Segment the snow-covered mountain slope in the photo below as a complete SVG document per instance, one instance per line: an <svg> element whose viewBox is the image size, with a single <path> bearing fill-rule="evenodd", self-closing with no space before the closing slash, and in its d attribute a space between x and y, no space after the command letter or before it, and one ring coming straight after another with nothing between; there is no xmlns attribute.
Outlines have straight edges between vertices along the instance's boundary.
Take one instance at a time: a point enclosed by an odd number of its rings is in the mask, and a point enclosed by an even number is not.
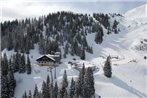
<svg viewBox="0 0 147 98"><path fill-rule="evenodd" d="M124 18L119 19L121 31L121 33L117 35L113 35L107 36L107 37L102 44L103 45L98 46L94 45L95 46L94 50L94 55L97 54L105 56L110 54L110 55L119 57L119 60L113 60L112 58L113 68L113 75L112 79L107 79L99 75L95 75L96 82L96 89L97 87L96 93L101 95L105 98L106 97L110 97L114 98L114 97L118 98L123 97L143 98L147 97L146 92L147 94L146 89L144 86L146 85L147 69L147 63L144 59L144 56L146 56L147 50L146 48L144 49L139 50L134 47L141 45L141 41L142 41L147 38L147 24L145 21L147 20L146 17L138 17L140 12L146 13L145 12L146 5L145 5L138 8L133 9L133 10L126 13ZM97 62L95 57L93 61ZM137 18L129 18L133 16ZM113 91L111 91L111 88L113 88ZM137 23L136 19L138 19ZM139 21L139 19L141 20L143 21ZM91 39L92 37L88 38ZM90 43L93 44L95 43Z"/></svg>
<svg viewBox="0 0 147 98"><path fill-rule="evenodd" d="M147 5L144 5L140 6L129 11L125 13L125 17L130 20L135 21L137 21L143 23L147 22L147 11L146 13L147 9Z"/></svg>
<svg viewBox="0 0 147 98"><path fill-rule="evenodd" d="M86 52L86 60L80 60L80 58L76 56L74 56L68 55L67 58L61 60L62 64L59 65L56 70L57 70L57 80L60 85L62 78L62 76L65 69L67 72L69 82L72 76L76 79L77 75L80 73L69 64L68 63L69 61L74 62L78 64L81 65L84 63L86 67L91 66L95 66L99 69L94 72L95 81L95 85L96 95L100 95L101 97L102 98L146 98L147 96L146 86L147 70L147 62L144 58L144 56L147 56L147 50L141 50L141 51L136 49L134 46L142 44L139 42L147 38L147 24L145 14L147 5L143 5L143 6L133 9L125 13L124 17L114 17L120 22L119 27L121 31L119 34L117 34L105 35L103 43L99 45L95 43L94 38L95 38L95 34L93 33L86 36L88 44L93 46L93 54L90 54ZM31 75L15 73L15 77L17 82L17 85L15 91L15 97L17 98L21 98L22 94L26 91L30 90L34 91L35 84L38 84L37 85L40 91L41 90L42 82L46 80L47 74L51 75L50 74L49 69L46 67L40 67L36 65L36 60L38 56L40 56L38 49L38 45L36 43L35 48L35 49L30 51L30 55L32 66L32 73ZM103 74L103 66L106 59L107 55L111 55L112 59L112 78L106 78ZM15 52L11 51L7 51L6 49L1 53L8 53L6 54L10 56ZM114 58L118 56L118 59ZM73 58L76 58L75 62ZM54 74L54 70L53 68L53 72Z"/></svg>

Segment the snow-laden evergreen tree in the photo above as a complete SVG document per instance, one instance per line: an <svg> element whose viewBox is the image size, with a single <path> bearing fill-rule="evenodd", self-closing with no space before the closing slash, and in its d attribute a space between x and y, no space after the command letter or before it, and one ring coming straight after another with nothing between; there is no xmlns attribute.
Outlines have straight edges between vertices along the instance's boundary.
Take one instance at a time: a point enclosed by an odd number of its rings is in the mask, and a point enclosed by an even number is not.
<svg viewBox="0 0 147 98"><path fill-rule="evenodd" d="M20 53L17 52L14 59L15 59L15 72L19 71L20 69L21 58L20 60L21 57Z"/></svg>
<svg viewBox="0 0 147 98"><path fill-rule="evenodd" d="M109 78L111 78L112 74L111 63L110 59L112 58L109 56L108 56L105 62L103 70L104 70L104 75Z"/></svg>
<svg viewBox="0 0 147 98"><path fill-rule="evenodd" d="M43 81L42 88L42 98L49 98L47 97L49 92L47 90L47 86L45 82L46 81Z"/></svg>
<svg viewBox="0 0 147 98"><path fill-rule="evenodd" d="M13 60L14 55L10 58L9 63L9 68L8 69L12 71L14 74L15 70L15 66L14 59Z"/></svg>
<svg viewBox="0 0 147 98"><path fill-rule="evenodd" d="M83 46L85 47L89 47L88 46L87 40L85 35L84 35L83 39L82 43L83 41Z"/></svg>
<svg viewBox="0 0 147 98"><path fill-rule="evenodd" d="M69 92L69 96L70 98L74 98L75 88L75 82L73 78L72 78L70 87Z"/></svg>
<svg viewBox="0 0 147 98"><path fill-rule="evenodd" d="M11 58L10 58L8 62L8 72L11 71L13 72L13 68Z"/></svg>
<svg viewBox="0 0 147 98"><path fill-rule="evenodd" d="M47 79L46 81L48 88L50 85L50 79L49 75L47 75Z"/></svg>
<svg viewBox="0 0 147 98"><path fill-rule="evenodd" d="M7 50L9 51L13 49L13 40L12 42L13 38L12 40L12 34L8 34L8 38L7 42L8 40L8 45Z"/></svg>
<svg viewBox="0 0 147 98"><path fill-rule="evenodd" d="M84 84L84 80L85 70L85 66L83 62L83 66L80 72L78 79L78 89L77 89L80 96L83 97L83 92L82 94Z"/></svg>
<svg viewBox="0 0 147 98"><path fill-rule="evenodd" d="M118 31L117 25L120 23L117 21L115 19L112 27L115 34L116 33L117 35Z"/></svg>
<svg viewBox="0 0 147 98"><path fill-rule="evenodd" d="M109 17L110 18L108 15L109 14L98 14L94 13L93 15L95 19L99 21L106 29L109 27L110 27Z"/></svg>
<svg viewBox="0 0 147 98"><path fill-rule="evenodd" d="M62 85L60 91L60 97L63 98L67 87L68 87L68 83L66 71L65 69L63 76L63 78Z"/></svg>
<svg viewBox="0 0 147 98"><path fill-rule="evenodd" d="M22 97L23 98L27 98L27 94L26 91L25 91Z"/></svg>
<svg viewBox="0 0 147 98"><path fill-rule="evenodd" d="M63 96L63 98L68 98L68 94L66 88Z"/></svg>
<svg viewBox="0 0 147 98"><path fill-rule="evenodd" d="M58 86L56 81L55 84L55 85L53 89L53 98L58 98Z"/></svg>
<svg viewBox="0 0 147 98"><path fill-rule="evenodd" d="M9 93L9 87L8 80L7 76L2 75L1 78L1 98L10 98Z"/></svg>
<svg viewBox="0 0 147 98"><path fill-rule="evenodd" d="M80 91L79 82L77 82L79 81L75 82L75 89L74 94L74 98L79 98L80 93L78 92Z"/></svg>
<svg viewBox="0 0 147 98"><path fill-rule="evenodd" d="M83 98L92 98L90 97L94 96L95 92L94 84L94 80L92 68L88 67L85 73L84 78L83 92Z"/></svg>
<svg viewBox="0 0 147 98"><path fill-rule="evenodd" d="M103 29L100 25L98 29L98 30L95 35L95 41L97 44L101 44L103 40L103 34L104 36L103 31Z"/></svg>
<svg viewBox="0 0 147 98"><path fill-rule="evenodd" d="M33 94L33 98L39 98L39 93L37 85L35 85L35 89Z"/></svg>
<svg viewBox="0 0 147 98"><path fill-rule="evenodd" d="M65 49L64 50L65 54L68 54L69 44L67 42L65 45Z"/></svg>
<svg viewBox="0 0 147 98"><path fill-rule="evenodd" d="M110 27L107 29L107 31L108 29L107 34L111 34L111 31Z"/></svg>
<svg viewBox="0 0 147 98"><path fill-rule="evenodd" d="M23 73L24 68L23 70L24 65L23 67L21 59L21 55L18 51L18 53L16 53L16 59L15 57L16 63L17 65L18 63L18 67L19 69L18 68L19 73Z"/></svg>
<svg viewBox="0 0 147 98"><path fill-rule="evenodd" d="M8 61L7 56L4 52L4 55L1 61L1 70L2 68L1 72L2 70L2 75L7 75L8 73Z"/></svg>
<svg viewBox="0 0 147 98"><path fill-rule="evenodd" d="M32 94L30 89L29 91L28 96L27 98L32 98Z"/></svg>
<svg viewBox="0 0 147 98"><path fill-rule="evenodd" d="M2 71L1 78L1 97L4 98L10 98L14 96L14 90L16 85L16 81L15 81L13 72L11 64L11 60L9 58L9 63L6 55L5 53L3 58L1 58L1 70L2 68L1 73Z"/></svg>
<svg viewBox="0 0 147 98"><path fill-rule="evenodd" d="M85 60L85 51L84 47L81 51L80 58L83 60Z"/></svg>
<svg viewBox="0 0 147 98"><path fill-rule="evenodd" d="M13 97L14 96L14 92L16 85L16 81L14 77L14 75L11 69L8 73L8 83L9 87L8 85L9 89L9 96Z"/></svg>
<svg viewBox="0 0 147 98"><path fill-rule="evenodd" d="M13 65L13 72L17 72L19 70L19 66L17 65L16 64L16 55L13 54L11 64L12 67Z"/></svg>
<svg viewBox="0 0 147 98"><path fill-rule="evenodd" d="M68 83L66 71L65 69L63 76L62 87L68 88L66 87L68 87Z"/></svg>
<svg viewBox="0 0 147 98"><path fill-rule="evenodd" d="M2 68L1 73L2 73L1 76L1 98L9 98L12 96L9 96L10 92L9 85L8 75L6 74L8 74L8 70L9 66L8 63L9 65L8 60L6 55L5 53L2 59L1 57L1 70Z"/></svg>
<svg viewBox="0 0 147 98"><path fill-rule="evenodd" d="M21 60L19 68L19 73L24 73L25 71L25 55L23 54L20 59Z"/></svg>
<svg viewBox="0 0 147 98"><path fill-rule="evenodd" d="M27 59L26 70L27 74L31 74L32 69L31 68L31 64L30 59L28 54Z"/></svg>

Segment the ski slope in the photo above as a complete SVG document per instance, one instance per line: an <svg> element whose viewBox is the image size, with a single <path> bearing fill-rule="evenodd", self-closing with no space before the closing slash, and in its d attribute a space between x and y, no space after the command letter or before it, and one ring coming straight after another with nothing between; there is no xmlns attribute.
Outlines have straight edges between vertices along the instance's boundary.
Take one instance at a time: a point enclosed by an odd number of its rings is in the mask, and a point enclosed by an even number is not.
<svg viewBox="0 0 147 98"><path fill-rule="evenodd" d="M102 98L146 98L147 96L146 84L147 72L147 61L143 60L145 55L147 56L147 50L141 51L139 51L133 48L139 42L143 39L147 39L147 26L146 9L147 5L143 5L143 6L133 9L129 11L124 14L124 17L116 17L116 19L120 22L119 27L121 31L119 34L115 34L105 35L103 43L99 45L95 43L94 39L96 34L92 33L86 36L88 44L93 46L93 54L90 54L86 52L86 60L80 60L80 58L76 56L72 56L68 55L67 58L61 60L62 64L61 64L56 68L57 76L56 82L57 80L59 85L60 84L62 80L62 76L65 69L67 72L69 82L70 81L72 77L76 79L79 73L78 70L74 69L70 64L68 64L69 61L76 62L80 65L84 63L86 67L91 66L95 66L99 69L98 70L94 72L95 84L95 90L96 96L100 95L101 97ZM50 75L50 72L48 67L41 67L37 65L35 60L40 56L38 49L38 45L36 43L35 48L35 49L30 51L30 55L32 66L32 73L31 75L15 73L15 77L17 82L17 85L15 91L15 97L17 98L21 98L23 93L26 91L30 90L34 91L35 85L36 83L40 91L41 90L42 82L45 81L48 74ZM103 66L106 59L106 58L109 54L113 57L111 61L112 61L112 78L106 78L103 74ZM6 52L9 58L14 52L15 51L7 51L6 49L2 51L2 54ZM77 60L73 61L73 58L77 58L75 59ZM53 68L53 76L54 74L55 68L54 70ZM115 57L119 57L116 60Z"/></svg>

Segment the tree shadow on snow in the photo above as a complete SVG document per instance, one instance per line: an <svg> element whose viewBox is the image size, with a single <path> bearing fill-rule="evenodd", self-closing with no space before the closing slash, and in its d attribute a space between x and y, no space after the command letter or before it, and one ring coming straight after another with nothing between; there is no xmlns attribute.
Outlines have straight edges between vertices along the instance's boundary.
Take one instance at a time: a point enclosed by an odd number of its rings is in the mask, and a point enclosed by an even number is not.
<svg viewBox="0 0 147 98"><path fill-rule="evenodd" d="M130 86L126 83L117 77L115 76L111 78L113 79L111 80L113 84L126 90L130 92L131 93L135 94L136 95L140 98L147 98L147 95L144 94L138 90Z"/></svg>

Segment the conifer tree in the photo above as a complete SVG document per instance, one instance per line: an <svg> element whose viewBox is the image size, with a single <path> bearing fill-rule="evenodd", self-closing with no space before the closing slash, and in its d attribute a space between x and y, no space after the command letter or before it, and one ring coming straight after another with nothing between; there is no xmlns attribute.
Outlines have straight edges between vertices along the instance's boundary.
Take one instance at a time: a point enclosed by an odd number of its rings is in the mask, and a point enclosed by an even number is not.
<svg viewBox="0 0 147 98"><path fill-rule="evenodd" d="M83 41L83 45L84 47L88 47L88 42L87 44L86 36L84 34Z"/></svg>
<svg viewBox="0 0 147 98"><path fill-rule="evenodd" d="M13 58L13 55L9 60L9 62L8 71L12 71L14 74L15 70L15 66Z"/></svg>
<svg viewBox="0 0 147 98"><path fill-rule="evenodd" d="M95 41L97 44L101 44L103 40L103 30L101 26L99 26L98 30L95 35Z"/></svg>
<svg viewBox="0 0 147 98"><path fill-rule="evenodd" d="M20 69L21 58L20 60L21 57L20 53L17 52L14 59L15 59L15 72L19 71Z"/></svg>
<svg viewBox="0 0 147 98"><path fill-rule="evenodd" d="M111 33L111 29L109 27L107 30L107 34L110 34Z"/></svg>
<svg viewBox="0 0 147 98"><path fill-rule="evenodd" d="M22 73L24 69L22 68L25 66L22 66L21 58L21 54L20 53L16 53L16 58L15 59L18 69L19 73Z"/></svg>
<svg viewBox="0 0 147 98"><path fill-rule="evenodd" d="M16 86L16 81L14 77L14 75L11 69L8 73L8 78L9 92L9 96L13 97L14 95L14 90Z"/></svg>
<svg viewBox="0 0 147 98"><path fill-rule="evenodd" d="M13 49L13 40L12 42L13 38L12 40L12 35L8 34L8 38L7 42L8 40L8 45L7 50L9 51Z"/></svg>
<svg viewBox="0 0 147 98"><path fill-rule="evenodd" d="M118 32L117 25L120 23L117 21L115 19L112 27L115 34L119 33Z"/></svg>
<svg viewBox="0 0 147 98"><path fill-rule="evenodd" d="M14 71L12 69L13 66L12 65L11 57L8 62L8 72L10 71Z"/></svg>
<svg viewBox="0 0 147 98"><path fill-rule="evenodd" d="M94 83L93 72L91 68L89 66L86 71L84 76L84 80L83 93L83 98L91 98L95 93Z"/></svg>
<svg viewBox="0 0 147 98"><path fill-rule="evenodd" d="M3 76L2 74L1 81L1 98L10 98L9 93L9 87L8 80L7 76Z"/></svg>
<svg viewBox="0 0 147 98"><path fill-rule="evenodd" d="M33 94L33 98L40 98L38 97L39 95L38 88L36 84L35 86L35 89Z"/></svg>
<svg viewBox="0 0 147 98"><path fill-rule="evenodd" d="M27 98L32 98L32 94L30 89L29 92L29 93Z"/></svg>
<svg viewBox="0 0 147 98"><path fill-rule="evenodd" d="M31 74L32 68L31 70L31 65L29 56L28 54L27 59L26 70L27 74Z"/></svg>
<svg viewBox="0 0 147 98"><path fill-rule="evenodd" d="M19 71L20 73L24 73L25 71L25 58L24 54L23 54L20 59L21 59L20 66L19 67Z"/></svg>
<svg viewBox="0 0 147 98"><path fill-rule="evenodd" d="M26 91L25 91L22 97L23 98L27 98L27 94Z"/></svg>
<svg viewBox="0 0 147 98"><path fill-rule="evenodd" d="M13 72L17 72L19 70L19 66L15 63L17 63L16 59L16 55L13 55L12 58L11 64L13 67Z"/></svg>
<svg viewBox="0 0 147 98"><path fill-rule="evenodd" d="M60 90L60 97L63 98L67 87L68 87L68 83L66 71L65 69L63 77L62 86Z"/></svg>
<svg viewBox="0 0 147 98"><path fill-rule="evenodd" d="M47 95L47 93L50 93L48 92L47 91L47 86L45 82L46 81L43 81L42 88L42 98L48 98Z"/></svg>
<svg viewBox="0 0 147 98"><path fill-rule="evenodd" d="M1 78L1 98L10 98L9 93L10 95L9 83L7 75L8 73L8 62L6 54L4 54L4 56L1 60L1 70L2 68L1 73L2 71Z"/></svg>
<svg viewBox="0 0 147 98"><path fill-rule="evenodd" d="M68 83L66 71L65 69L63 76L62 87L68 88L66 87L68 87Z"/></svg>
<svg viewBox="0 0 147 98"><path fill-rule="evenodd" d="M70 88L69 92L70 90L69 96L70 98L74 98L75 88L75 82L72 77Z"/></svg>
<svg viewBox="0 0 147 98"><path fill-rule="evenodd" d="M63 96L63 98L68 98L68 94L66 88Z"/></svg>
<svg viewBox="0 0 147 98"><path fill-rule="evenodd" d="M80 72L78 80L78 89L76 89L80 91L78 91L80 96L83 97L83 92L82 94L84 84L84 80L85 70L85 66L83 62L83 66Z"/></svg>
<svg viewBox="0 0 147 98"><path fill-rule="evenodd" d="M53 91L53 98L58 98L58 86L56 81L55 84Z"/></svg>
<svg viewBox="0 0 147 98"><path fill-rule="evenodd" d="M84 47L81 51L80 59L81 58L83 60L85 60L85 50Z"/></svg>
<svg viewBox="0 0 147 98"><path fill-rule="evenodd" d="M78 82L75 82L75 89L74 94L74 98L79 98L80 93L78 92L80 91L79 87L80 89L79 84Z"/></svg>
<svg viewBox="0 0 147 98"><path fill-rule="evenodd" d="M109 78L111 78L112 74L111 63L110 59L112 58L109 56L108 56L105 62L103 70L104 70L104 75Z"/></svg>
<svg viewBox="0 0 147 98"><path fill-rule="evenodd" d="M7 75L8 73L8 61L7 56L4 52L4 57L2 58L1 65L2 69L1 67L2 71L2 75Z"/></svg>
<svg viewBox="0 0 147 98"><path fill-rule="evenodd" d="M47 75L47 79L46 81L48 88L50 85L50 79L49 75Z"/></svg>

